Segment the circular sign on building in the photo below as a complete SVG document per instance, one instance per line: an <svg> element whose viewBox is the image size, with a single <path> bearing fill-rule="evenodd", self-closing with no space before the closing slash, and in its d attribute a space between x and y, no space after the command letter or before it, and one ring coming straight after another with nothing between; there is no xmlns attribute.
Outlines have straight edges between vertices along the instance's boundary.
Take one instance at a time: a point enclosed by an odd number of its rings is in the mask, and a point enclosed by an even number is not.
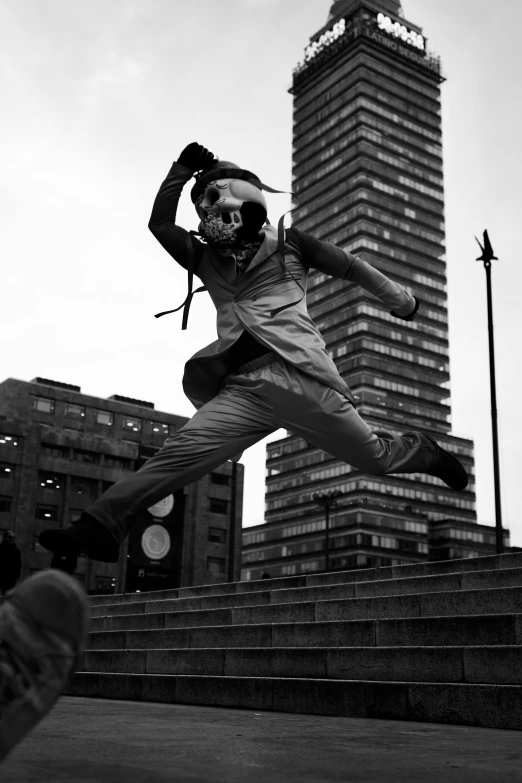
<svg viewBox="0 0 522 783"><path fill-rule="evenodd" d="M154 517L163 518L169 515L172 510L174 506L174 495L172 494L159 501L155 504L147 509Z"/></svg>
<svg viewBox="0 0 522 783"><path fill-rule="evenodd" d="M150 526L143 532L141 542L142 548L147 557L154 560L159 560L165 557L171 549L171 541L170 536L166 528L161 525L156 524Z"/></svg>

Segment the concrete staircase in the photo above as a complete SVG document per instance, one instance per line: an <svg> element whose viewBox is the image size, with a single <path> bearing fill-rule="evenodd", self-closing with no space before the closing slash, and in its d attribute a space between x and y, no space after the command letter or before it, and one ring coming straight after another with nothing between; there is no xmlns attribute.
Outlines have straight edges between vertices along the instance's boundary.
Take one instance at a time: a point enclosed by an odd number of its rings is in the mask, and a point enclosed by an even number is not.
<svg viewBox="0 0 522 783"><path fill-rule="evenodd" d="M68 695L190 704L336 716L404 720L522 730L522 553L478 558L193 587L158 592L91 597L92 615L91 632L83 663L64 692Z"/></svg>

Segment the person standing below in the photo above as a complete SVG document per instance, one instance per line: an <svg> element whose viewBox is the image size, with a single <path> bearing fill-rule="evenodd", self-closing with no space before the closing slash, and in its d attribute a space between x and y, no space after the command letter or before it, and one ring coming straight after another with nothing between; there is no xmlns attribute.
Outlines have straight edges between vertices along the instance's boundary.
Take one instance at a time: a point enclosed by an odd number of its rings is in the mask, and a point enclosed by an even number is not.
<svg viewBox="0 0 522 783"><path fill-rule="evenodd" d="M5 531L3 535L3 539L0 545L0 595L3 595L14 587L20 577L22 564L20 551L16 545L15 536L12 531Z"/></svg>

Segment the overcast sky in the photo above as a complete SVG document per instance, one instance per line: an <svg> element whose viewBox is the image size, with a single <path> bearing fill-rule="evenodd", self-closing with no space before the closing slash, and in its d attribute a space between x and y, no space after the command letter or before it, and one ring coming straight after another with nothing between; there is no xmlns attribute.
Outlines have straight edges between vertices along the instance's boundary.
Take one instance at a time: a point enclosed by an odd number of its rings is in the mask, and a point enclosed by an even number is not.
<svg viewBox="0 0 522 783"><path fill-rule="evenodd" d="M292 115L291 76L311 37L326 22L331 0L230 0L226 3L158 0L0 0L0 73L2 110L0 160L2 314L0 380L10 377L28 381L38 376L81 386L82 393L103 397L118 394L154 402L156 409L189 417L196 412L181 390L184 364L195 352L216 339L215 311L207 293L195 295L187 331L181 332L181 312L156 320L153 314L179 306L186 296L187 276L146 228L155 196L172 163L189 142L198 141L218 155L256 172L265 183L278 190L291 190ZM493 261L493 292L503 524L511 529L511 544L522 547L522 506L519 489L522 466L522 376L521 161L522 115L520 103L522 3L506 0L403 0L405 17L422 27L430 48L441 55L446 82L442 87L448 278L450 358L453 433L475 440L478 522L494 526L495 517L485 271L475 239L487 228L499 261ZM285 434L282 430L245 452L244 527L263 522L266 443ZM178 224L197 229L197 217L187 192L178 210ZM271 223L292 206L289 195L267 195Z"/></svg>

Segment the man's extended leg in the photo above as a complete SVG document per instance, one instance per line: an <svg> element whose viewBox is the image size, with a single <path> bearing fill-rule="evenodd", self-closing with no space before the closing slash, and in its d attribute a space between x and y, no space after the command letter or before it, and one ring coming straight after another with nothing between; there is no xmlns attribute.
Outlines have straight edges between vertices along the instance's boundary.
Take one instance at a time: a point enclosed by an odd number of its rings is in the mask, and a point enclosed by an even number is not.
<svg viewBox="0 0 522 783"><path fill-rule="evenodd" d="M274 385L270 386L277 425L288 429L308 442L361 471L373 475L382 475L404 473L426 473L440 478L455 489L463 490L468 482L465 470L457 458L440 448L434 438L412 430L397 436L386 429L373 430L361 417L350 402L334 389L328 387L289 364L282 361L271 367Z"/></svg>
<svg viewBox="0 0 522 783"><path fill-rule="evenodd" d="M137 513L153 505L168 495L198 479L276 430L272 408L262 398L265 392L265 382L261 375L263 371L259 370L243 375L234 377L218 395L205 405L179 430L167 439L163 447L137 472L115 484L84 512L79 522L63 530L49 528L40 535L40 543L49 550L62 555L86 554L93 559L108 562L118 562L119 548Z"/></svg>

